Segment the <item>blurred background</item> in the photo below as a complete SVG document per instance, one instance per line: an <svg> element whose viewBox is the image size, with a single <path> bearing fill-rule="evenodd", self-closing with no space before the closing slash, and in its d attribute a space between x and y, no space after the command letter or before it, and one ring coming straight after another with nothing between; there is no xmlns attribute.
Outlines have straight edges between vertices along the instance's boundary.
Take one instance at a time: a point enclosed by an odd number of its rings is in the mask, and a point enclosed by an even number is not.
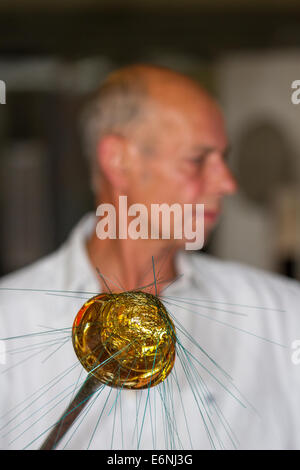
<svg viewBox="0 0 300 470"><path fill-rule="evenodd" d="M70 230L85 212L94 209L87 167L83 154L78 126L78 117L82 104L108 72L122 65L135 62L149 62L167 66L186 73L198 80L216 96L224 109L232 148L230 164L240 184L239 195L227 199L222 220L205 250L221 258L237 261L300 279L300 106L291 102L291 83L300 78L300 3L292 0L279 1L269 0L142 0L0 0L0 79L6 83L6 104L0 104L0 275L5 274L23 266L54 250L64 241Z"/></svg>

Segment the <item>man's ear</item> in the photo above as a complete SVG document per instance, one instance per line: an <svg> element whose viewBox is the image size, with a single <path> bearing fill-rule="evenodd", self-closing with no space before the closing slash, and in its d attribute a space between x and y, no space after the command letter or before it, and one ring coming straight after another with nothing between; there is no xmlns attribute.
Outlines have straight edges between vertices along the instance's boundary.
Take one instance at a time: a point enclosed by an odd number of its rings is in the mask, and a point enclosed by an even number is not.
<svg viewBox="0 0 300 470"><path fill-rule="evenodd" d="M121 136L111 134L103 137L100 141L97 148L97 158L101 174L108 180L113 187L120 189L125 189L127 182L127 170L128 166L127 143L125 138Z"/></svg>

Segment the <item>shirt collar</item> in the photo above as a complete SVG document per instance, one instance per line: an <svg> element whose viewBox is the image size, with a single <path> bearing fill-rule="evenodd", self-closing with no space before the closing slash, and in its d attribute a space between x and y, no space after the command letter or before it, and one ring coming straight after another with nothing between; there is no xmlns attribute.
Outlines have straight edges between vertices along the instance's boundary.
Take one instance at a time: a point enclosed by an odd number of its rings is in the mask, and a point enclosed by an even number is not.
<svg viewBox="0 0 300 470"><path fill-rule="evenodd" d="M92 296L100 292L100 287L99 278L89 259L86 246L86 242L95 227L96 219L95 214L91 212L85 215L72 230L64 246L66 249L66 261L65 266L67 271L66 276L68 287L71 290L84 291Z"/></svg>

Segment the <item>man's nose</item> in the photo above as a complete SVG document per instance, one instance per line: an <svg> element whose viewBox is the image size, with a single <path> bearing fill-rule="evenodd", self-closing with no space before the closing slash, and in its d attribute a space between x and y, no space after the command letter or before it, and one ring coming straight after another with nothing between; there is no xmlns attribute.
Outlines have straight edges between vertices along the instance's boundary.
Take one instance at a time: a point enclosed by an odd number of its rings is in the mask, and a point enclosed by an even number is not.
<svg viewBox="0 0 300 470"><path fill-rule="evenodd" d="M228 195L236 193L238 186L237 181L233 175L231 171L227 165L225 165L224 172L224 177L222 183L222 187L224 194L228 194Z"/></svg>
<svg viewBox="0 0 300 470"><path fill-rule="evenodd" d="M215 180L217 188L216 188L220 195L230 195L235 193L238 189L238 185L236 180L227 164L223 159L219 159L215 175L216 175L216 180Z"/></svg>

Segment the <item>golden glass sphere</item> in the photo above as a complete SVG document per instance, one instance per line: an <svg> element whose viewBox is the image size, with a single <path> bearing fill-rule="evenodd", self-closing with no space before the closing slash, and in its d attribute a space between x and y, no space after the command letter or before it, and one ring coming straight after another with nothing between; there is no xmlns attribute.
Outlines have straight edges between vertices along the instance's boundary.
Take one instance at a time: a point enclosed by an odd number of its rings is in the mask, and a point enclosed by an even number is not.
<svg viewBox="0 0 300 470"><path fill-rule="evenodd" d="M82 307L75 318L73 326L73 345L77 356L85 369L102 383L115 387L131 389L141 389L151 387L160 383L166 378L173 368L175 357L176 334L174 325L161 301L154 295L140 291L115 294L100 294L87 301Z"/></svg>

